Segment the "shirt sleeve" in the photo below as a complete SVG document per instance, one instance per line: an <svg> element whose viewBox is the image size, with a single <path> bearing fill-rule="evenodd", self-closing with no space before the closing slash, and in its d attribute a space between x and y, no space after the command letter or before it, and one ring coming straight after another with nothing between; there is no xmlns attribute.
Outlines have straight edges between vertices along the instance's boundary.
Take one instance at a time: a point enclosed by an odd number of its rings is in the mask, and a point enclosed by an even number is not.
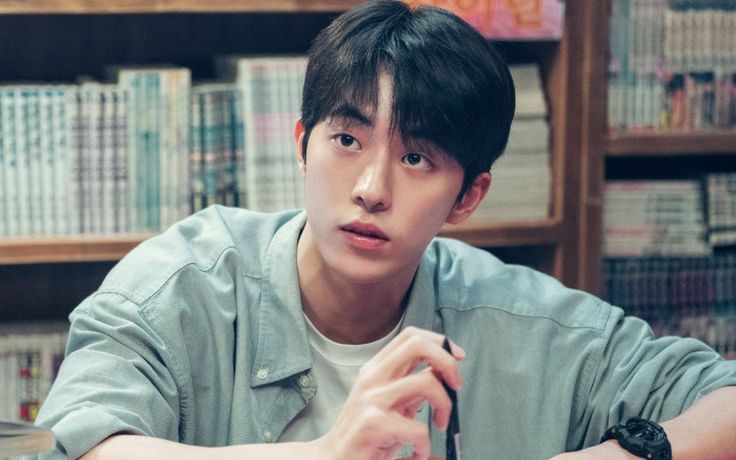
<svg viewBox="0 0 736 460"><path fill-rule="evenodd" d="M166 346L144 318L140 307L119 294L97 293L84 301L70 316L71 324L65 358L57 378L38 415L36 423L53 431L57 441L56 450L38 457L43 459L77 458L106 438L117 433L141 434L174 440L178 439L179 394L172 370L176 365L170 359Z"/></svg>
<svg viewBox="0 0 736 460"><path fill-rule="evenodd" d="M736 361L726 361L714 350L702 342L692 338L666 337L656 338L647 323L635 317L624 317L622 309L613 307L600 344L597 369L593 377L587 401L579 404L586 409L583 418L586 433L578 433L585 438L584 446L596 445L607 428L636 416L658 421L664 421L673 418L683 412L702 396L718 388L736 384Z"/></svg>

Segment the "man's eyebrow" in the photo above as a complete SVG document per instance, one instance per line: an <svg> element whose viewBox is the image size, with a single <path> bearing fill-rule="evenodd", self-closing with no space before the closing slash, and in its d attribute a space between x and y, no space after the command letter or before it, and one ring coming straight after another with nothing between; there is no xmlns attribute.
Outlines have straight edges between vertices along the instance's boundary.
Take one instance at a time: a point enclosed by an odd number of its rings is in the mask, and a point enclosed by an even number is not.
<svg viewBox="0 0 736 460"><path fill-rule="evenodd" d="M327 118L345 123L348 125L357 124L372 127L374 123L369 117L356 107L349 104L345 104L336 108L336 109L331 112Z"/></svg>

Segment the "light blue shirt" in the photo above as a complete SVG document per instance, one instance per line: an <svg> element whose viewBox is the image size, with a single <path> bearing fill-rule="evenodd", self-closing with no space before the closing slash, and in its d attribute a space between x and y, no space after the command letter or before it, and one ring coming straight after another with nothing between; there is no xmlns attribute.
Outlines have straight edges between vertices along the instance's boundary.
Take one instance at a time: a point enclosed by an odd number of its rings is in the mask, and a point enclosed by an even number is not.
<svg viewBox="0 0 736 460"><path fill-rule="evenodd" d="M100 288L73 311L66 359L36 422L54 430L59 448L42 458L78 457L109 435L123 431L205 446L273 442L317 392L313 378L306 378L312 365L296 270L296 244L307 214L297 211L269 215L215 206L187 218L133 250L111 271ZM458 396L463 455L468 459L538 459L596 444L607 427L635 415L660 420L673 417L714 388L736 384L736 361L723 361L718 354L697 340L667 337L654 340L648 325L591 295L563 287L556 280L525 267L504 264L486 252L457 241L437 238L428 246L416 275L403 324L445 333L464 348L468 356L460 365L466 384ZM444 453L444 434L431 428L434 454Z"/></svg>

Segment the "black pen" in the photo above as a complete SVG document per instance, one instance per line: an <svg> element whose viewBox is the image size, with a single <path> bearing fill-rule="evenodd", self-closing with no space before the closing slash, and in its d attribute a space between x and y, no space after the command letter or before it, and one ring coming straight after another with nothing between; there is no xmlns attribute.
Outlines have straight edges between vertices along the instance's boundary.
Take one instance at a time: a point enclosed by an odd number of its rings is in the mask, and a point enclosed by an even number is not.
<svg viewBox="0 0 736 460"><path fill-rule="evenodd" d="M450 398L452 405L449 422L447 430L446 445L446 460L461 460L460 439L460 432L457 402L457 396L456 391L449 387L449 386L443 379L443 385ZM443 348L452 355L452 353L449 341L447 337L444 338Z"/></svg>

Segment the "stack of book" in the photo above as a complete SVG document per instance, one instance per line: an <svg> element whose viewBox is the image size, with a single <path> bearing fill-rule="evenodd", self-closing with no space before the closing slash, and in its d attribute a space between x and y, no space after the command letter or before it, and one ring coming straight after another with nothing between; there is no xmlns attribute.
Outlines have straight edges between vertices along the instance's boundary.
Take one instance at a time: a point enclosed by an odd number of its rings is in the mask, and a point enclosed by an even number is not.
<svg viewBox="0 0 736 460"><path fill-rule="evenodd" d="M216 203L267 212L304 207L303 182L296 163L293 130L301 109L301 92L307 64L305 56L222 56L215 61L220 81L192 83L190 70L177 67L109 67L109 83L87 81L74 85L0 85L0 201L5 211L0 217L0 235L9 236L145 233L162 231L187 214ZM494 179L490 194L471 219L478 221L511 221L547 219L550 207L551 183L548 114L538 69L534 64L511 67L517 90L517 110L506 152L493 167Z"/></svg>
<svg viewBox="0 0 736 460"><path fill-rule="evenodd" d="M65 108L68 118L68 156L71 160L71 176L68 183L69 191L69 207L67 211L69 234L108 234L128 231L129 214L127 197L129 192L128 161L130 155L127 138L128 134L128 93L116 85L91 82L86 82L75 88L68 88L68 97Z"/></svg>
<svg viewBox="0 0 736 460"><path fill-rule="evenodd" d="M736 24L736 0L613 0L610 31L609 90L609 127L620 130L636 130L656 128L689 131L736 126L736 95L734 79L736 75L736 50L733 31Z"/></svg>
<svg viewBox="0 0 736 460"><path fill-rule="evenodd" d="M550 210L552 177L550 159L550 132L547 118L548 112L537 65L513 65L511 71L516 88L516 110L506 150L492 167L493 179L489 193L473 215L470 221L511 221L542 220L547 218Z"/></svg>
<svg viewBox="0 0 736 460"><path fill-rule="evenodd" d="M0 328L0 386L3 390L0 396L0 419L11 420L33 421L57 374L63 358L68 328L68 323L25 323L23 324L3 324Z"/></svg>
<svg viewBox="0 0 736 460"><path fill-rule="evenodd" d="M623 308L627 313L647 320L658 335L672 334L696 337L710 344L725 356L736 358L736 254L720 246L733 245L736 220L736 174L732 173L707 174L702 180L668 181L613 181L606 184L604 200L604 295L609 302Z"/></svg>
<svg viewBox="0 0 736 460"><path fill-rule="evenodd" d="M711 250L706 241L706 227L704 217L702 189L698 180L690 180L642 181L610 181L605 184L603 221L604 239L604 255L608 257L671 256L693 256L710 254Z"/></svg>
<svg viewBox="0 0 736 460"><path fill-rule="evenodd" d="M245 194L243 206L249 209L267 212L304 207L304 193L302 179L297 165L293 134L295 124L301 114L301 92L306 71L307 60L305 56L271 56L249 57L228 56L218 58L216 65L222 78L235 81L242 95L242 116L244 128L244 174Z"/></svg>
<svg viewBox="0 0 736 460"><path fill-rule="evenodd" d="M154 232L162 230L189 213L189 139L190 75L188 69L174 68L147 69L118 68L110 70L117 83L84 82L77 85L42 85L38 84L6 85L0 87L0 201L5 211L0 218L0 235L15 236Z"/></svg>
<svg viewBox="0 0 736 460"><path fill-rule="evenodd" d="M191 115L191 140L190 161L191 183L191 211L195 212L213 204L220 204L228 206L239 206L245 202L245 184L244 132L245 127L242 117L242 100L240 90L236 84L216 82L214 83L195 83L192 88Z"/></svg>
<svg viewBox="0 0 736 460"><path fill-rule="evenodd" d="M714 173L707 176L705 180L705 186L707 202L708 243L714 247L736 245L736 173Z"/></svg>
<svg viewBox="0 0 736 460"><path fill-rule="evenodd" d="M733 332L736 325L736 254L720 254L706 257L675 257L609 258L604 261L604 295L609 302L624 309L627 313L647 320L659 335L671 334L693 336L705 341L713 346L723 354L733 357L736 352L736 336Z"/></svg>
<svg viewBox="0 0 736 460"><path fill-rule="evenodd" d="M134 67L115 67L108 69L109 76L116 81L118 86L128 92L127 129L128 152L127 165L128 186L129 232L155 232L165 229L190 212L190 189L189 154L191 73L189 69L173 67L138 68Z"/></svg>
<svg viewBox="0 0 736 460"><path fill-rule="evenodd" d="M74 232L81 224L78 219L72 219L70 214L75 205L73 197L69 194L75 161L69 149L69 124L68 103L78 98L78 88L74 86L20 84L0 86L0 201L3 211L0 216L0 235L14 236L19 235L64 234Z"/></svg>

